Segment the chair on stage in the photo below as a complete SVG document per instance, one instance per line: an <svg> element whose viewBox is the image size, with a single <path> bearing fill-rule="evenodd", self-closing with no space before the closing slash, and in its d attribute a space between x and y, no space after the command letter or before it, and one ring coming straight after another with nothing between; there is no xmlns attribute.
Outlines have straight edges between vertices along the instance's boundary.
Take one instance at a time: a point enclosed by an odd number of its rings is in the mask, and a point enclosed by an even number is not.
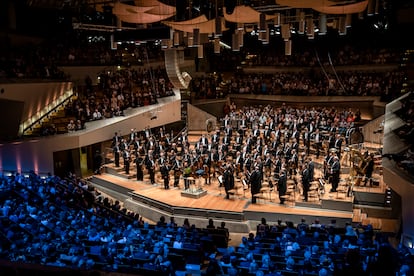
<svg viewBox="0 0 414 276"><path fill-rule="evenodd" d="M235 179L235 181L234 188L228 191L230 195L241 198L242 193L241 192L240 190L244 191L243 192L243 197L245 197L245 191L243 187L242 181L239 179Z"/></svg>
<svg viewBox="0 0 414 276"><path fill-rule="evenodd" d="M341 198L344 199L348 196L348 192L349 186L345 179L340 179L340 182L337 188L337 194L336 198L339 199ZM345 195L342 197L340 197L340 193L341 194Z"/></svg>
<svg viewBox="0 0 414 276"><path fill-rule="evenodd" d="M320 200L319 185L319 181L312 181L310 184L309 190L308 193L308 199L311 200L319 202Z"/></svg>
<svg viewBox="0 0 414 276"><path fill-rule="evenodd" d="M294 206L296 201L296 185L294 180L290 179L288 180L287 181L287 187L286 192L284 196L282 196L280 197L286 200L284 201L291 205Z"/></svg>
<svg viewBox="0 0 414 276"><path fill-rule="evenodd" d="M264 181L262 184L260 191L261 196L264 200L269 199L267 200L272 201L272 199L271 195L273 191L273 186L269 184L271 183L267 181Z"/></svg>

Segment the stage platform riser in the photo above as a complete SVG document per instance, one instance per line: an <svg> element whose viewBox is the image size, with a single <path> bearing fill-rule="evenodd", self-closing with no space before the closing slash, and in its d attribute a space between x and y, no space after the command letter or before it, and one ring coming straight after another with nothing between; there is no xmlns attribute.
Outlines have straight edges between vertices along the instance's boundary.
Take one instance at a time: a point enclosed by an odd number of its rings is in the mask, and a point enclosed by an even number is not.
<svg viewBox="0 0 414 276"><path fill-rule="evenodd" d="M385 195L380 193L374 193L359 191L355 191L355 189L353 193L354 195L354 204L358 204L374 206L383 207L384 205L385 199Z"/></svg>
<svg viewBox="0 0 414 276"><path fill-rule="evenodd" d="M283 222L290 221L295 222L295 223L299 221L303 218L310 224L319 218L320 223L326 225L330 224L332 219L336 219L336 223L339 227L343 226L344 228L346 224L350 222L350 218L342 218L333 216L327 217L315 215L310 215L302 214L302 215L283 213L256 212L245 211L245 216L246 220L253 221L260 221L262 217L267 219L268 224L275 224L279 219Z"/></svg>
<svg viewBox="0 0 414 276"><path fill-rule="evenodd" d="M91 182L91 184L95 184L105 188L109 190L113 190L123 194L126 195L130 192L132 191L132 190L116 184L97 177L93 177L89 179L89 182Z"/></svg>
<svg viewBox="0 0 414 276"><path fill-rule="evenodd" d="M132 173L132 169L130 170L130 174L128 175L125 174L123 169L119 168L120 169L115 169L111 167L105 166L104 168L106 173L107 173L120 177L127 179L132 179L136 177L136 176L137 175Z"/></svg>
<svg viewBox="0 0 414 276"><path fill-rule="evenodd" d="M356 207L360 209L362 213L366 213L368 217L372 217L390 219L394 219L395 217L395 215L391 207L379 207L364 205L353 205Z"/></svg>
<svg viewBox="0 0 414 276"><path fill-rule="evenodd" d="M322 209L331 210L344 211L348 212L352 212L353 208L353 204L352 201L342 201L333 199L331 200L327 199L323 199L322 202L322 206L321 204Z"/></svg>
<svg viewBox="0 0 414 276"><path fill-rule="evenodd" d="M243 213L235 212L225 212L220 210L216 210L196 208L181 207L177 206L172 206L150 198L131 192L130 195L132 200L136 201L151 208L159 210L171 216L179 215L184 216L197 217L218 219L227 220L241 221L241 222L245 220Z"/></svg>
<svg viewBox="0 0 414 276"><path fill-rule="evenodd" d="M182 225L185 218L189 218L190 224L194 224L197 228L204 228L208 224L208 220L211 218L216 221L217 226L222 221L226 221L226 226L231 232L240 233L247 233L251 231L248 222L240 220L238 222L234 217L216 213L206 210L202 211L202 210L199 211L195 209L191 210L190 209L186 210L182 209L177 212L177 210L173 213L158 209L152 206L147 205L139 202L131 198L129 198L124 202L124 206L128 209L138 213L144 217L149 219L155 222L158 221L161 216L165 217L168 222L170 217L174 217L175 220L178 225Z"/></svg>

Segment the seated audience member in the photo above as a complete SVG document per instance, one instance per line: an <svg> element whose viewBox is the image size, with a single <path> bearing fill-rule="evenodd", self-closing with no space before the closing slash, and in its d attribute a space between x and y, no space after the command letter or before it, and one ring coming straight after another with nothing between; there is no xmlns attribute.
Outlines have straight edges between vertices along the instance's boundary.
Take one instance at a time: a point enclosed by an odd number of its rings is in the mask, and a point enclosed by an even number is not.
<svg viewBox="0 0 414 276"><path fill-rule="evenodd" d="M208 229L215 229L216 228L214 224L214 220L210 218L208 222L208 225L205 227Z"/></svg>

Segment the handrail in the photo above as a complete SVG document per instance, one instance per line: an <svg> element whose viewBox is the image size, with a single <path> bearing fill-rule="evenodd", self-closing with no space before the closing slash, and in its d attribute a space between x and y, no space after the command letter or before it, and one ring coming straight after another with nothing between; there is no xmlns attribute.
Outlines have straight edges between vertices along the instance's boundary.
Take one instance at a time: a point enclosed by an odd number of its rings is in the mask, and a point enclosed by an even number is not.
<svg viewBox="0 0 414 276"><path fill-rule="evenodd" d="M183 132L187 131L187 126L186 126L178 132L176 136L171 139L171 142L174 142Z"/></svg>
<svg viewBox="0 0 414 276"><path fill-rule="evenodd" d="M67 103L70 99L71 99L76 95L73 93L70 95L60 103L56 105L53 109L50 110L33 122L28 126L23 129L22 134L24 137L24 133L35 125L41 121L46 117L50 115L52 112L56 111L56 109Z"/></svg>

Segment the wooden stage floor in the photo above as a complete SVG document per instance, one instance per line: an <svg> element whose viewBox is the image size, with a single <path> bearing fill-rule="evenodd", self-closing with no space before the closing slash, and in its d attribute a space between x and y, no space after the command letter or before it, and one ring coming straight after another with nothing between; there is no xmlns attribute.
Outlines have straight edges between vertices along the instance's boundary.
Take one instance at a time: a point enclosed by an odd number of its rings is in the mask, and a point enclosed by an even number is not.
<svg viewBox="0 0 414 276"><path fill-rule="evenodd" d="M186 197L182 195L183 187L183 180L180 181L180 188L172 188L165 190L162 183L151 185L149 181L138 181L106 173L92 177L91 181L99 189L99 183L107 182L117 186L112 189L124 188L129 191L124 197L150 206L154 211L158 208L156 203L169 206L171 213L166 212L165 216L174 216L178 224L186 217L191 217L190 221L195 222L197 228L207 224L208 217L227 221L228 228L236 232L246 232L246 228L239 227L235 224L255 225L263 216L270 222L276 223L279 219L283 221L289 220L297 223L303 218L310 222L318 219L322 222L328 224L332 219L336 219L339 225L352 222L353 216L353 210L330 209L324 207L322 201L345 202L351 206L353 197L347 197L331 193L326 193L319 199L303 202L300 190L295 193L296 202L288 202L283 205L279 203L279 199L276 191L272 191L270 195L266 194L263 198L258 199L256 204L251 204L251 194L249 190L239 189L238 194L226 199L224 188L219 187L217 179L212 180L211 185L204 185L204 179L198 179L203 190L207 191L206 195L199 198ZM156 222L161 212L153 212L143 211L142 206L137 209L144 213L151 220ZM173 187L171 179L170 186ZM181 213L177 209L182 209Z"/></svg>
<svg viewBox="0 0 414 276"><path fill-rule="evenodd" d="M196 183L193 187L205 191L205 195L196 198L183 194L184 180L180 179L180 188L173 188L173 178L171 174L170 189L165 190L159 171L156 172L156 185L151 185L147 173L144 174L144 181L136 181L135 167L131 165L130 175L126 175L122 168L122 158L121 167L115 168L113 161L104 165L104 173L90 177L90 182L100 189L104 188L104 192L126 204L142 214L151 221L158 221L160 214L169 217L174 216L179 225L186 218L191 218L198 228L206 225L209 218L214 218L227 221L226 225L232 230L238 232L241 228L236 224L243 224L254 225L263 217L272 222L291 220L295 223L300 222L301 218L305 218L309 222L319 219L323 223L329 224L332 219L336 219L339 225L342 224L355 222L356 214L353 203L365 199L358 196L373 196L381 199L384 194L386 187L380 175L380 185L371 187L353 187L353 192L348 196L346 188L339 192L330 193L331 185L325 182L324 192L310 197L307 203L303 201L301 185L299 181L288 201L283 205L279 203L278 192L274 187L271 192L263 191L263 198L259 198L256 204L251 204L251 194L249 189L243 190L240 180L236 179L236 186L240 186L236 193L226 200L224 188L220 187L217 178L211 178L211 185L206 185L204 178L196 179ZM315 166L315 177L320 179L323 160L322 155L318 160L314 156ZM350 174L345 173L340 176L342 185L346 184ZM110 152L106 159L113 160ZM371 148L375 149L377 145L373 144Z"/></svg>

